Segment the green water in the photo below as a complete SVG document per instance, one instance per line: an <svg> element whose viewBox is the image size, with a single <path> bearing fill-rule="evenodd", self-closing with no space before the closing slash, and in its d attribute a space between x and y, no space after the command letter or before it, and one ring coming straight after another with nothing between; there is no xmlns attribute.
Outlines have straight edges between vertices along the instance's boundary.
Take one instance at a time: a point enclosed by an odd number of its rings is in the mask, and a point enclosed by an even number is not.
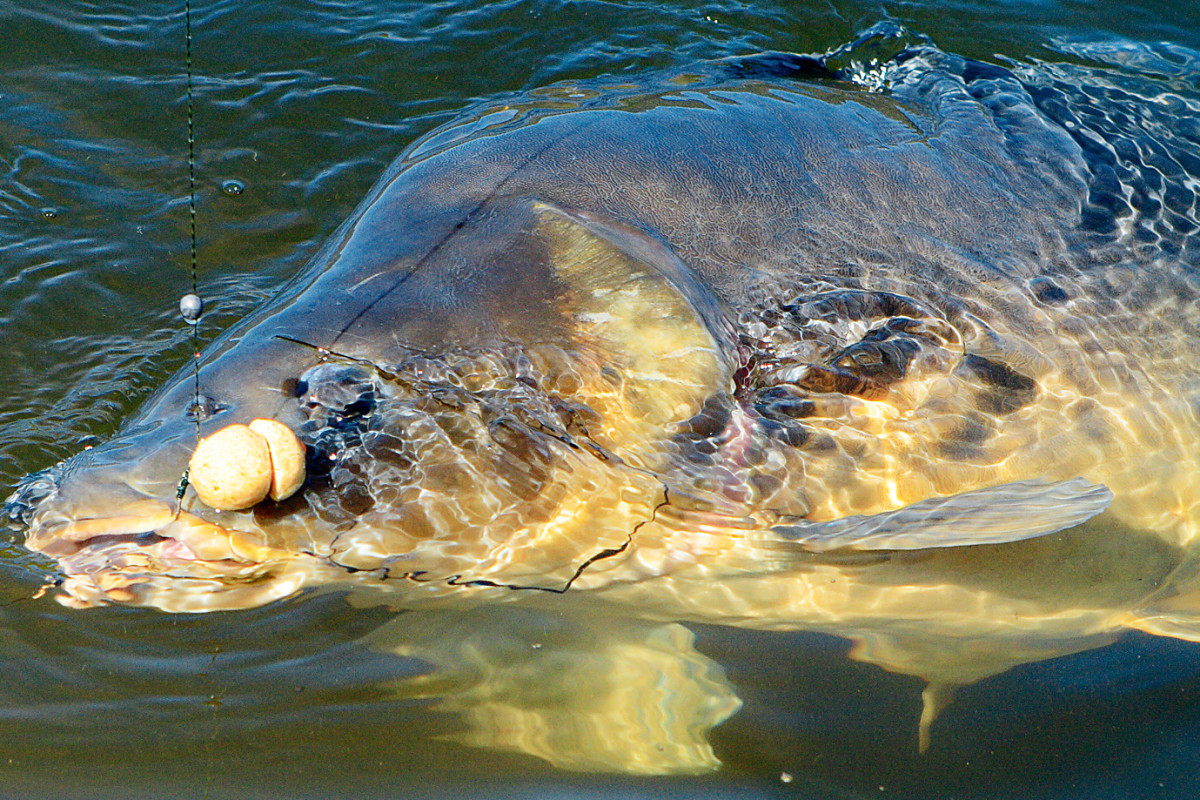
<svg viewBox="0 0 1200 800"><path fill-rule="evenodd" d="M744 705L709 737L722 769L698 776L642 777L570 772L529 756L464 746L461 715L438 705L438 692L415 689L431 666L381 644L380 628L430 625L425 617L350 606L338 595L308 596L253 611L190 617L117 607L80 613L32 596L47 567L18 546L15 534L0 546L0 797L628 797L1183 798L1200 794L1200 663L1195 645L1131 634L1102 647L1021 667L964 689L936 727L928 755L915 751L922 682L846 659L847 644L830 637L693 626L697 650L722 669ZM714 3L599 2L395 3L197 3L193 7L199 288L212 306L200 329L206 341L271 295L312 255L405 145L475 103L566 79L646 70L762 50L826 51L882 19L899 22L953 53L995 62L1080 62L1080 45L1142 45L1161 79L1197 96L1200 7L1187 3L1092 2ZM175 309L190 287L184 27L178 4L0 2L0 496L21 477L110 436L127 415L188 360L192 345ZM467 643L475 632L511 624L513 641L537 647L566 612L541 606L507 618L485 609L442 620L448 640Z"/></svg>

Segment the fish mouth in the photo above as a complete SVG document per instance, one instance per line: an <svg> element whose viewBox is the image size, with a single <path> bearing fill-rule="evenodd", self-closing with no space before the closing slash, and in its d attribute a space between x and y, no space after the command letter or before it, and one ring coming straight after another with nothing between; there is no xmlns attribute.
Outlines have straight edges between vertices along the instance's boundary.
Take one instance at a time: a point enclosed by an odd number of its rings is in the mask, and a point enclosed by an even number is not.
<svg viewBox="0 0 1200 800"><path fill-rule="evenodd" d="M110 604L150 606L169 611L190 612L255 607L295 594L307 583L303 570L295 566L306 557L266 545L259 535L210 521L161 499L128 497L129 493L109 486L108 501L95 507L113 510L100 517L83 513L84 504L69 502L70 492L62 492L55 474L38 474L25 481L5 504L5 514L15 523L26 526L25 547L55 560L59 571L57 600L70 607L87 608ZM95 499L97 491L87 493Z"/></svg>
<svg viewBox="0 0 1200 800"><path fill-rule="evenodd" d="M76 519L58 522L42 522L31 528L26 537L27 548L65 562L87 550L109 550L118 545L134 545L148 552L153 551L165 560L248 563L260 563L281 556L282 552L256 541L252 534L211 522L163 501L147 500L114 516Z"/></svg>

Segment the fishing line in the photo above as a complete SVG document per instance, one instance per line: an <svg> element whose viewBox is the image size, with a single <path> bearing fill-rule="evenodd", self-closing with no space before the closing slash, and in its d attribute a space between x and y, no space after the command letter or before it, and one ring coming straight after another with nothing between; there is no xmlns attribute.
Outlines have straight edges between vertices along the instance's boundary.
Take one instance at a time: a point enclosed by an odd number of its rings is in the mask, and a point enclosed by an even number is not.
<svg viewBox="0 0 1200 800"><path fill-rule="evenodd" d="M192 330L194 393L192 415L195 423L197 446L200 441L203 410L200 391L200 366L199 323L204 303L198 294L197 269L198 259L196 205L196 179L191 12L190 0L185 0L186 87L189 201L191 292L180 299L180 313ZM212 732L206 744L208 759L203 799L210 800L215 774L215 747L220 731L219 712L224 691L213 691L205 704L211 711ZM189 468L185 468L177 492L176 516L182 511L182 501L188 485ZM214 684L211 674L221 651L220 645L214 645L213 655L208 666L199 676Z"/></svg>
<svg viewBox="0 0 1200 800"><path fill-rule="evenodd" d="M200 442L202 409L200 390L200 367L199 322L203 309L203 302L198 294L197 277L198 254L196 208L196 174L194 118L192 37L190 0L185 0L186 86L190 244L190 260L191 292L180 299L180 312L185 322L191 326L193 356L194 396L191 412L196 428L196 442ZM177 495L177 502L181 503L188 484L188 470L185 470L180 480Z"/></svg>

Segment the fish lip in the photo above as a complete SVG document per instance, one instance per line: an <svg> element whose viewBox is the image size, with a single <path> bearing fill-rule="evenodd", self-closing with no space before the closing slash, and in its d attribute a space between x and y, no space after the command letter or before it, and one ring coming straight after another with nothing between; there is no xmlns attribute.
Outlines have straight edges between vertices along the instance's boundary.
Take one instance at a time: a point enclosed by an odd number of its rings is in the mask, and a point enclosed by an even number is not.
<svg viewBox="0 0 1200 800"><path fill-rule="evenodd" d="M216 573L255 567L283 556L281 552L264 544L251 532L226 527L180 508L176 503L142 496L116 505L115 513L98 516L71 516L68 510L57 510L53 502L34 514L25 536L25 548L56 560L62 573L68 576L121 571L130 558L136 556L145 561L147 570L161 572L179 564L208 565Z"/></svg>
<svg viewBox="0 0 1200 800"><path fill-rule="evenodd" d="M187 544L176 538L161 533L159 529L140 531L129 531L103 526L99 529L81 535L77 529L62 533L63 527L73 527L71 522L49 529L47 535L37 537L46 541L35 541L32 536L27 536L26 545L29 549L55 559L65 574L70 575L79 573L71 566L87 553L124 552L138 551L148 554L158 545L167 543L155 553L156 558L180 561L202 561ZM80 521L90 523L107 523L107 519L93 519ZM99 568L94 566L87 572L94 572Z"/></svg>
<svg viewBox="0 0 1200 800"><path fill-rule="evenodd" d="M162 533L179 514L173 506L162 501L147 499L128 507L127 513L103 516L83 516L73 517L57 514L52 503L27 515L28 520L25 541L26 548L54 558L60 558L76 554L89 547L122 540L127 541L148 535L157 535L163 538L174 538Z"/></svg>
<svg viewBox="0 0 1200 800"><path fill-rule="evenodd" d="M128 526L131 516L59 521L30 533L25 546L55 559L57 568L55 601L72 608L87 609L111 604L151 607L170 612L197 612L254 607L293 595L304 586L308 574L291 568L294 557L258 542L252 533L220 526L158 500L160 507L171 508L173 513ZM140 532L127 532L132 527L151 529Z"/></svg>
<svg viewBox="0 0 1200 800"><path fill-rule="evenodd" d="M118 476L98 476L86 481L77 480L65 461L24 478L5 502L2 510L15 530L24 530L24 547L54 559L65 574L105 571L104 554L109 553L118 560L136 551L165 566L185 562L244 566L257 564L278 553L260 543L253 532L231 529L187 511L177 499L149 493Z"/></svg>

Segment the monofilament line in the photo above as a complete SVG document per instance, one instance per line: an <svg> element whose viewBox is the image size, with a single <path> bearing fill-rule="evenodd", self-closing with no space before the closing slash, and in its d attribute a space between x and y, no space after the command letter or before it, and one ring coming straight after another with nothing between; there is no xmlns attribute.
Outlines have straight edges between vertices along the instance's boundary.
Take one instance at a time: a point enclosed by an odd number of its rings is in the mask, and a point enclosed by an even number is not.
<svg viewBox="0 0 1200 800"><path fill-rule="evenodd" d="M193 84L192 40L190 0L185 0L186 80L187 131L189 188L190 254L191 294L198 299L197 274L198 255L196 209L196 183ZM197 442L200 438L200 426L201 420L200 395L199 308L196 308L195 319L188 318L187 308L183 310L185 319L191 324L194 366L194 397L193 414L195 419Z"/></svg>
<svg viewBox="0 0 1200 800"><path fill-rule="evenodd" d="M199 323L204 304L198 294L197 277L197 262L196 185L192 48L191 13L190 0L185 0L186 89L188 163L189 198L191 291L182 297L179 304L181 315L192 328L194 395L191 412L195 422L197 447L201 438L201 417ZM189 470L185 469L177 487L176 514L180 512L189 481Z"/></svg>

